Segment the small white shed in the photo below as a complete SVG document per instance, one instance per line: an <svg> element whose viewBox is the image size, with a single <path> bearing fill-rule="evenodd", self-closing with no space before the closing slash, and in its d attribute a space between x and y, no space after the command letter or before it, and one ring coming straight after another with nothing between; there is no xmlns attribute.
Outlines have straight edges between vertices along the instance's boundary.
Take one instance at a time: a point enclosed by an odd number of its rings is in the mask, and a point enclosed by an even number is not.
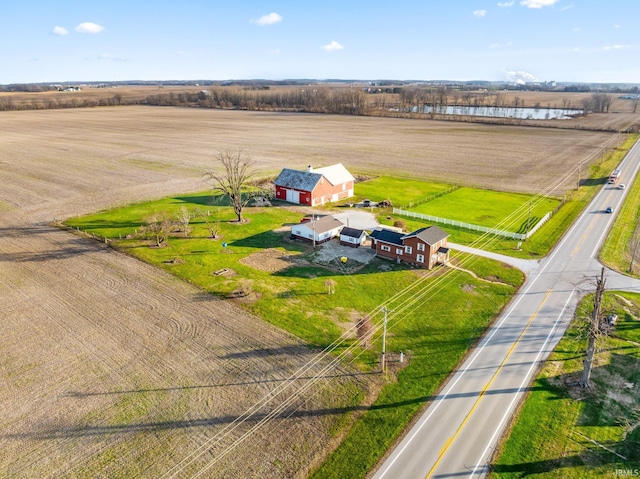
<svg viewBox="0 0 640 479"><path fill-rule="evenodd" d="M364 242L367 236L366 232L364 230L353 228L348 227L344 227L340 233L340 243L348 246L357 247L361 246Z"/></svg>

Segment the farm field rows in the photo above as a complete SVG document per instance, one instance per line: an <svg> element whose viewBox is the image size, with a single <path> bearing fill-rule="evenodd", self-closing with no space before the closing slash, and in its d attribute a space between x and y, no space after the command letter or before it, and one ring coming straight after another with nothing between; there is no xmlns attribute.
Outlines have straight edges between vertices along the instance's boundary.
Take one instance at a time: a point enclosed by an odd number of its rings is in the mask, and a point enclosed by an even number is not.
<svg viewBox="0 0 640 479"><path fill-rule="evenodd" d="M2 112L0 116L0 231L0 335L0 378L6 386L0 394L0 415L2 423L0 473L17 477L95 476L97 470L132 477L143 473L157 475L171 468L308 360L310 352L302 342L223 301L215 300L159 270L47 226L48 222L133 202L203 190L202 173L211 169L217 149L243 147L264 174L275 174L283 164L293 167L341 162L363 172L404 172L413 176L526 191L545 184L586 158L594 158L610 135L602 133L500 127L388 119L258 113L169 108L125 107L84 110ZM330 412L347 406L363 382L346 369L342 378L332 383L335 394L313 396L302 410L327 410L326 414L299 414L279 423L268 437L260 435L233 459L262 477L310 467L330 439L335 417ZM194 467L204 467L212 458L210 450L197 458ZM312 442L299 441L294 451L291 437L312 437ZM498 181L489 173L493 167L502 172ZM263 457L277 458L278 463L263 463ZM144 445L132 451L131 443Z"/></svg>

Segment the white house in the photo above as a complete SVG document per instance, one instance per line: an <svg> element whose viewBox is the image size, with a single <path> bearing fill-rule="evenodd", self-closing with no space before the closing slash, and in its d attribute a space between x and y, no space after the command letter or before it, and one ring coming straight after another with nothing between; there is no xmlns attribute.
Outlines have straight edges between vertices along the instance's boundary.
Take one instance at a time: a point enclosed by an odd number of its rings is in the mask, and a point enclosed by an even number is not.
<svg viewBox="0 0 640 479"><path fill-rule="evenodd" d="M326 242L339 235L340 231L344 225L341 221L329 215L327 215L306 223L302 223L292 226L291 233L295 238L311 242L315 240L316 244Z"/></svg>

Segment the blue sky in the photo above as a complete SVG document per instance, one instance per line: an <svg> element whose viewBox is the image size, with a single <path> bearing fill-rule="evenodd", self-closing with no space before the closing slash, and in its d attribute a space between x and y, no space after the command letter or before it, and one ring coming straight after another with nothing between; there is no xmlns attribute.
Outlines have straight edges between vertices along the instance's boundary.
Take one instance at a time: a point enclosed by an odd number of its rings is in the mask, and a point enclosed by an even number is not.
<svg viewBox="0 0 640 479"><path fill-rule="evenodd" d="M303 78L457 80L519 80L640 83L640 0L504 0L340 1L158 0L103 0L99 1L47 0L6 0L0 15L0 83L80 81L278 79Z"/></svg>

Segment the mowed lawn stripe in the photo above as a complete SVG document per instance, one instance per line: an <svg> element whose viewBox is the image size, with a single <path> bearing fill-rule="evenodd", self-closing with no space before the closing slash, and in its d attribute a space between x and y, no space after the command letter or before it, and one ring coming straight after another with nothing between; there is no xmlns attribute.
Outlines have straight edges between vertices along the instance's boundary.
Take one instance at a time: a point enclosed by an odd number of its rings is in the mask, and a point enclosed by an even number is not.
<svg viewBox="0 0 640 479"><path fill-rule="evenodd" d="M538 198L532 195L485 190L463 187L424 203L409 209L415 212L487 227L495 227L500 224L499 229L518 232L523 228L526 230L526 224L529 219L529 209L527 204L531 202L531 227L546 214L554 210L560 203L560 199L550 198Z"/></svg>

